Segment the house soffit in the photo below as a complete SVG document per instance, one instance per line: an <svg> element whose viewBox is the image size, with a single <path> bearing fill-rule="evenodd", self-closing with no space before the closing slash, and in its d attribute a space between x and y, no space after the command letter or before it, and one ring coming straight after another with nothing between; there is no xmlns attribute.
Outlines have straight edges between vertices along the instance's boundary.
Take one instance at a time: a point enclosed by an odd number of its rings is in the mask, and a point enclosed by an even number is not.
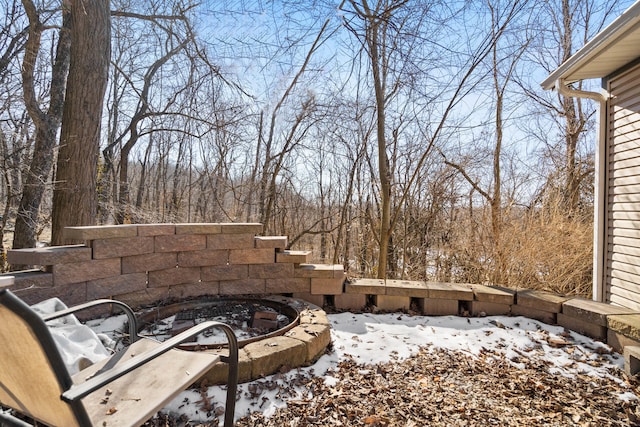
<svg viewBox="0 0 640 427"><path fill-rule="evenodd" d="M629 63L640 57L640 0L630 7L619 17L593 38L545 79L541 84L545 90L553 89L558 80L563 80L566 84L586 79L601 78L609 75Z"/></svg>

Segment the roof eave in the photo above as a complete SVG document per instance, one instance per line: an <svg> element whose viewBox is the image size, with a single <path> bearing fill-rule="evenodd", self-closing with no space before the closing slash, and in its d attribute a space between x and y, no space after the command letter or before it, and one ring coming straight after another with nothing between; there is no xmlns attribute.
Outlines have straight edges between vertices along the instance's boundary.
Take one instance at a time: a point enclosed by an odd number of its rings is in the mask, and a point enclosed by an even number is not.
<svg viewBox="0 0 640 427"><path fill-rule="evenodd" d="M554 89L557 81L562 81L566 83L570 83L578 79L571 80L571 74L587 65L592 59L600 54L613 43L615 42L616 38L623 34L640 20L640 1L636 1L634 4L602 31L595 36L573 55L548 76L541 84L542 88L546 90Z"/></svg>

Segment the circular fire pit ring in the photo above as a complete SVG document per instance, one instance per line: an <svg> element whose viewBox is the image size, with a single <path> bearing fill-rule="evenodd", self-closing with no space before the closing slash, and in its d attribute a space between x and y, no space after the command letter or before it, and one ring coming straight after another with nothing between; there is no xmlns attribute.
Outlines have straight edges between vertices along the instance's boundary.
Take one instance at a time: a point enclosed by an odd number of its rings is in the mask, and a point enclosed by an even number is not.
<svg viewBox="0 0 640 427"><path fill-rule="evenodd" d="M250 320L237 320L240 324L247 322L248 329L258 329L256 336L239 338L239 381L243 382L263 377L287 369L311 365L324 353L331 341L330 324L326 314L321 308L301 299L273 295L262 298L256 298L252 296L221 297L200 297L171 304L158 304L149 309L136 313L140 324L139 329L145 330L148 326L186 310L192 313L201 310L207 311L213 306L241 302L251 307L256 303L265 310L253 310ZM197 343L187 344L184 348L188 350L210 352L216 354L224 354L227 350L226 340L220 336L220 342L207 345ZM220 362L215 364L203 378L209 384L222 384L226 382L226 363ZM253 314L264 311L278 313L275 320L271 314L258 315L259 328L252 328L249 323L254 323ZM279 324L272 330L260 331L263 325L273 326L273 320ZM228 324L236 321L214 319ZM190 314L183 317L189 318L198 316ZM239 326L236 330L236 335L243 328ZM215 309L211 311L217 314Z"/></svg>
<svg viewBox="0 0 640 427"><path fill-rule="evenodd" d="M151 336L161 341L177 334L200 322L207 320L215 320L229 325L235 332L238 339L238 347L242 348L250 343L282 335L295 327L299 324L299 310L292 304L285 300L278 300L266 298L242 297L204 297L156 307L138 317L138 332L142 335ZM190 342L181 344L180 348L187 350L196 350L219 349L227 346L226 340L217 343L213 337L210 343L206 338L200 337L199 342Z"/></svg>

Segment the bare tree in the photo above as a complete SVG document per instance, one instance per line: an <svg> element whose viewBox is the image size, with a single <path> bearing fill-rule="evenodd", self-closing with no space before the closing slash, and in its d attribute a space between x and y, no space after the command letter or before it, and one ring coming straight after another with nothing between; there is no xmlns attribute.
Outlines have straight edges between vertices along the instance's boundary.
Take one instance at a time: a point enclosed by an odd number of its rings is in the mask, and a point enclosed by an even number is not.
<svg viewBox="0 0 640 427"><path fill-rule="evenodd" d="M595 106L578 98L567 97L558 93L553 94L539 90L539 81L530 81L527 75L522 75L517 77L521 89L534 101L532 105L533 117L542 116L543 120L539 123L534 121L531 126L530 137L541 142L544 148L542 154L545 161L553 162L541 190L548 198L559 199L568 214L578 214L582 210L588 212L591 206L584 206L583 200L588 200L593 174L593 148L590 142L590 135L594 130ZM539 17L535 22L533 43L526 56L530 63L548 73L554 70L573 55L578 47L583 45L592 37L603 28L606 23L631 2L620 0L597 1L592 0L562 0L558 2L544 1L539 2ZM577 82L577 89L584 89L584 82ZM549 132L549 125L555 126L556 132Z"/></svg>
<svg viewBox="0 0 640 427"><path fill-rule="evenodd" d="M21 103L20 56L24 51L28 33L28 26L19 0L5 0L0 5L0 9L5 17L0 28L0 83L3 89L0 99L0 204L4 206L0 214L0 255L4 253L5 232L9 231L7 226L13 218L21 195L21 182L22 158L30 145L27 130L30 123L26 113L21 107ZM4 256L0 261L0 271L5 271Z"/></svg>
<svg viewBox="0 0 640 427"><path fill-rule="evenodd" d="M409 3L401 1L378 0L372 7L367 1L358 2L350 1L352 19L346 19L345 24L362 44L371 68L370 73L375 97L377 162L376 181L380 213L376 238L379 248L377 265L379 278L385 278L390 264L393 273L395 269L392 239L394 230L402 216L405 201L411 194L417 179L422 176L422 169L430 158L436 143L456 126L451 119L456 108L478 83L477 70L491 52L495 41L494 34L501 34L511 17L504 18L488 31L479 27L466 45L456 45L452 37L450 46L443 47L436 39L439 31L450 32L449 21L462 15L462 11L453 11L436 3ZM408 130L421 137L421 150L415 153L407 164L412 169L402 172L394 169L399 163L400 143L406 139ZM451 60L436 65L433 61L442 53L444 48ZM402 185L394 181L393 175L405 176ZM435 85L431 73L438 75L443 82ZM419 82L430 83L426 91ZM393 122L388 118L393 110ZM429 69L421 69L428 64Z"/></svg>
<svg viewBox="0 0 640 427"><path fill-rule="evenodd" d="M505 277L507 264L502 246L501 236L503 228L503 183L501 159L504 154L505 102L505 97L517 67L519 60L526 50L528 45L527 39L513 44L513 39L507 40L505 44L513 47L505 50L502 46L502 42L508 29L506 25L514 20L527 4L526 0L510 2L506 10L500 9L498 3L487 3L491 20L491 34L492 40L490 70L492 85L493 110L492 121L494 129L492 133L494 142L491 152L491 179L486 188L461 164L450 161L445 156L445 163L458 171L471 186L473 190L482 196L489 205L491 230L492 253L490 258L495 264L492 270L491 278L493 283L503 283Z"/></svg>
<svg viewBox="0 0 640 427"><path fill-rule="evenodd" d="M49 99L49 105L46 111L42 110L37 94L34 80L43 32L55 28L46 23L52 16L46 16L44 21L33 0L23 0L22 3L29 20L29 33L25 48L22 71L24 100L27 109L36 129L35 144L28 174L24 179L22 195L16 219L13 248L35 247L37 231L40 227L39 214L44 192L49 183L53 162L57 135L62 118L65 92L69 62L71 39L70 30L70 11L68 7L62 7L62 25L58 30L58 39L55 58L52 66Z"/></svg>
<svg viewBox="0 0 640 427"><path fill-rule="evenodd" d="M347 20L347 26L358 37L362 37L361 42L369 57L374 88L376 112L376 129L378 164L378 176L380 188L380 222L378 236L379 247L378 270L378 278L385 278L388 263L389 245L392 234L391 223L391 196L392 178L387 151L386 126L386 107L390 98L398 90L397 81L391 81L390 70L390 64L398 46L397 40L393 39L392 31L403 26L403 22L396 25L392 20L397 11L406 5L407 1L394 1L382 0L378 1L371 7L366 0L360 4L356 1L350 0L349 3L354 13L362 22L363 32L361 33Z"/></svg>

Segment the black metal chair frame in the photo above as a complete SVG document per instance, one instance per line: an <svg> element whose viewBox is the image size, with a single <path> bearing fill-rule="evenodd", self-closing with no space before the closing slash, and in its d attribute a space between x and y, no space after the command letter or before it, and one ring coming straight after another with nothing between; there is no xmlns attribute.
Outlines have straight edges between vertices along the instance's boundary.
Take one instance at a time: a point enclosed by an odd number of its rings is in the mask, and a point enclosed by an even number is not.
<svg viewBox="0 0 640 427"><path fill-rule="evenodd" d="M136 316L132 309L122 302L106 299L89 302L47 315L41 316L8 289L1 289L0 294L0 303L25 321L39 342L51 365L63 392L59 398L68 403L81 426L89 426L93 425L82 402L82 398L174 348L180 344L211 328L221 328L227 337L229 353L227 356L220 356L219 360L228 364L229 372L227 380L227 390L224 423L225 427L233 426L238 378L238 348L236 336L229 326L219 322L209 321L201 323L165 341L153 349L109 368L108 364L93 376L81 384L73 384L72 380L46 323L48 321L94 307L109 304L123 311L128 317L130 339L132 343L138 340ZM25 426L30 425L6 412L0 411L0 425ZM0 325L3 329L11 325ZM0 345L10 345L10 343L0 343ZM0 385L4 379L0 378ZM6 406L2 401L1 405Z"/></svg>

